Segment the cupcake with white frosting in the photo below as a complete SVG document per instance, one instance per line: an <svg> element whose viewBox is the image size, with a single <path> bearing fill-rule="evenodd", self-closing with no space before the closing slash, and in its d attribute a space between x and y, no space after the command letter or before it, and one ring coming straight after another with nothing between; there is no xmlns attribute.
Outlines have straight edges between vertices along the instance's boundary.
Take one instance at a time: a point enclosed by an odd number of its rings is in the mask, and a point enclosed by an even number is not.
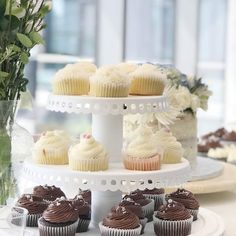
<svg viewBox="0 0 236 236"><path fill-rule="evenodd" d="M126 97L128 96L129 86L129 81L127 75L121 71L115 66L104 66L97 70L97 71L94 75L90 77L90 90L89 94L92 96L101 97Z"/></svg>
<svg viewBox="0 0 236 236"><path fill-rule="evenodd" d="M167 83L167 76L165 72L161 70L156 66L151 64L146 63L141 66L139 66L132 74L131 72L129 76L131 80L130 90L129 93L133 95L161 95L163 94L164 88Z"/></svg>
<svg viewBox="0 0 236 236"><path fill-rule="evenodd" d="M155 170L159 170L161 165L162 149L158 148L155 141L154 136L150 128L141 126L136 132L136 136L135 137L128 145L125 151L123 162L126 169L135 170L148 171Z"/></svg>
<svg viewBox="0 0 236 236"><path fill-rule="evenodd" d="M122 72L128 75L133 72L139 67L138 65L134 63L129 63L123 62L116 65L116 67Z"/></svg>
<svg viewBox="0 0 236 236"><path fill-rule="evenodd" d="M210 148L207 154L207 156L213 159L217 160L226 161L228 156L228 152L227 148L223 148L225 147L221 148Z"/></svg>
<svg viewBox="0 0 236 236"><path fill-rule="evenodd" d="M162 162L164 164L171 164L180 163L183 156L183 149L181 143L177 141L177 140L170 131L169 129L164 128L156 132L155 137L156 137L157 145L161 146L164 150Z"/></svg>
<svg viewBox="0 0 236 236"><path fill-rule="evenodd" d="M33 159L36 163L41 164L56 165L60 165L67 164L68 162L68 151L71 144L71 140L67 133L61 130L56 130L52 131L48 131L42 134L38 141L34 144L33 151Z"/></svg>
<svg viewBox="0 0 236 236"><path fill-rule="evenodd" d="M94 64L87 62L78 62L80 63L70 64L66 65L63 69L61 69L56 73L52 84L53 89L53 93L57 95L87 95L89 91L89 77L93 74L94 74L96 70L96 66Z"/></svg>
<svg viewBox="0 0 236 236"><path fill-rule="evenodd" d="M108 157L107 153L102 145L93 138L91 134L82 134L80 138L80 140L79 144L77 144L71 147L69 151L69 165L72 170L85 171L98 171L107 170L108 168Z"/></svg>

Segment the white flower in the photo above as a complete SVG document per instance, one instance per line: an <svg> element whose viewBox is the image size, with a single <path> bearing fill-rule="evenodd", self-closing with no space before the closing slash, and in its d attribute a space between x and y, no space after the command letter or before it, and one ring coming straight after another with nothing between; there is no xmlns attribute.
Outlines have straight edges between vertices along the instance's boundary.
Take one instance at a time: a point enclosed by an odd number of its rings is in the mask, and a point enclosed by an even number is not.
<svg viewBox="0 0 236 236"><path fill-rule="evenodd" d="M196 109L200 107L200 101L198 96L194 94L191 94L191 107L193 111L194 111L198 110Z"/></svg>

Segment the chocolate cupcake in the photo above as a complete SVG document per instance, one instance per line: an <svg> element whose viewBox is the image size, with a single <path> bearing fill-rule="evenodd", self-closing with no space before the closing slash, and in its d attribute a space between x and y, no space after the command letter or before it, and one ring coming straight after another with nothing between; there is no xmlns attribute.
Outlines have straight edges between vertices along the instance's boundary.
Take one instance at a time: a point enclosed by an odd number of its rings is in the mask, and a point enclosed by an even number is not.
<svg viewBox="0 0 236 236"><path fill-rule="evenodd" d="M222 137L222 140L230 142L236 142L236 132L234 131L229 132L225 133Z"/></svg>
<svg viewBox="0 0 236 236"><path fill-rule="evenodd" d="M124 196L124 200L128 198L132 199L132 200L141 205L144 212L145 216L148 220L148 222L152 221L152 219L154 211L154 200L146 198L142 193L140 190L137 190L132 192L128 195Z"/></svg>
<svg viewBox="0 0 236 236"><path fill-rule="evenodd" d="M43 185L45 186L40 185L35 187L34 186L33 193L34 195L42 197L43 199L48 201L51 202L57 199L58 198L65 197L65 195L63 191L60 188L53 185L54 186Z"/></svg>
<svg viewBox="0 0 236 236"><path fill-rule="evenodd" d="M176 202L171 199L169 199L165 205L160 206L153 218L154 224L154 230L156 235L159 236L186 236L190 234L192 225L193 217L189 212L184 206L184 205L178 202Z"/></svg>
<svg viewBox="0 0 236 236"><path fill-rule="evenodd" d="M220 144L220 139L214 136L211 136L210 138L203 140L198 144L198 152L202 153L206 153L212 148L222 147L221 142Z"/></svg>
<svg viewBox="0 0 236 236"><path fill-rule="evenodd" d="M26 220L26 225L29 227L37 227L38 225L38 220L42 215L42 214L47 207L48 207L48 203L45 201L40 197L30 194L23 194L18 200L16 204L16 206L24 208L28 210L28 214Z"/></svg>
<svg viewBox="0 0 236 236"><path fill-rule="evenodd" d="M88 231L88 229L91 219L91 210L90 205L86 202L84 200L82 196L80 195L76 195L75 198L70 200L72 203L72 204L78 213L79 220L78 223L77 231L75 232L84 232Z"/></svg>
<svg viewBox="0 0 236 236"><path fill-rule="evenodd" d="M89 190L85 190L79 189L79 195L81 195L85 201L91 205L91 191Z"/></svg>
<svg viewBox="0 0 236 236"><path fill-rule="evenodd" d="M42 216L38 221L39 231L39 235L42 236L75 236L76 231L78 224L78 213L76 209L74 207L71 202L62 197L62 198L58 199L50 204L46 210L44 212Z"/></svg>
<svg viewBox="0 0 236 236"><path fill-rule="evenodd" d="M102 236L135 236L140 235L141 231L141 226L138 218L135 214L123 207L118 206L118 207L114 209L104 218L102 222L99 223L99 226L101 233Z"/></svg>
<svg viewBox="0 0 236 236"><path fill-rule="evenodd" d="M187 190L183 189L176 189L178 190L167 195L166 196L166 200L171 199L177 202L182 203L185 207L190 213L193 217L194 222L196 219L197 221L197 217L199 209L199 203L196 199L194 195L194 194Z"/></svg>
<svg viewBox="0 0 236 236"><path fill-rule="evenodd" d="M226 129L222 127L222 128L217 129L213 134L214 134L214 136L221 138L227 133L227 130Z"/></svg>
<svg viewBox="0 0 236 236"><path fill-rule="evenodd" d="M164 188L155 188L150 190L146 188L142 191L141 191L143 195L147 198L154 200L154 210L156 211L159 207L159 206L164 204Z"/></svg>
<svg viewBox="0 0 236 236"><path fill-rule="evenodd" d="M145 216L144 212L141 205L138 203L129 198L126 199L121 201L119 204L120 207L124 207L128 210L132 212L139 218L141 226L142 226L141 234L145 233L144 232L145 227L148 220ZM117 207L113 207L112 210L114 211L116 208Z"/></svg>

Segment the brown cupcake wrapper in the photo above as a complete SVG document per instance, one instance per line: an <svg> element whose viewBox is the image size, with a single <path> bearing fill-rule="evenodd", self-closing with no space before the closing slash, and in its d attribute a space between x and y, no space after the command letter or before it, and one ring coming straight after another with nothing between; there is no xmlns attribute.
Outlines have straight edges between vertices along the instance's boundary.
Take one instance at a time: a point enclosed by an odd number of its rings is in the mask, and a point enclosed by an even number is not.
<svg viewBox="0 0 236 236"><path fill-rule="evenodd" d="M159 236L186 236L190 234L191 234L192 222L193 222L193 218L191 215L191 218L184 220L178 220L174 221L164 220L157 218L154 214L153 218L154 230L156 235Z"/></svg>
<svg viewBox="0 0 236 236"><path fill-rule="evenodd" d="M83 219L79 218L78 224L77 228L76 233L86 232L88 231L89 225L91 220L89 219Z"/></svg>
<svg viewBox="0 0 236 236"><path fill-rule="evenodd" d="M146 198L154 200L154 211L155 211L157 210L159 206L163 205L165 200L165 194L143 194Z"/></svg>
<svg viewBox="0 0 236 236"><path fill-rule="evenodd" d="M154 201L155 200L151 199L151 202L148 204L144 206L142 206L143 211L145 216L148 220L148 222L152 221L153 220L154 208Z"/></svg>
<svg viewBox="0 0 236 236"><path fill-rule="evenodd" d="M102 224L102 222L100 222L99 225L100 231L102 236L136 236L140 235L142 227L140 224L139 227L134 229L119 229L107 227Z"/></svg>
<svg viewBox="0 0 236 236"><path fill-rule="evenodd" d="M40 214L28 214L26 218L26 226L29 227L38 227L38 220L41 216L42 218L42 213Z"/></svg>
<svg viewBox="0 0 236 236"><path fill-rule="evenodd" d="M145 229L146 224L148 221L148 219L146 218L142 219L140 219L140 223L142 227L141 232L141 234L143 234Z"/></svg>
<svg viewBox="0 0 236 236"><path fill-rule="evenodd" d="M193 217L193 221L197 220L198 219L198 215L199 209L195 210L191 209L187 209Z"/></svg>
<svg viewBox="0 0 236 236"><path fill-rule="evenodd" d="M39 235L42 236L75 236L77 227L78 225L78 221L75 222L70 225L64 226L52 227L53 226L44 226L42 223L41 225L39 220L38 219Z"/></svg>

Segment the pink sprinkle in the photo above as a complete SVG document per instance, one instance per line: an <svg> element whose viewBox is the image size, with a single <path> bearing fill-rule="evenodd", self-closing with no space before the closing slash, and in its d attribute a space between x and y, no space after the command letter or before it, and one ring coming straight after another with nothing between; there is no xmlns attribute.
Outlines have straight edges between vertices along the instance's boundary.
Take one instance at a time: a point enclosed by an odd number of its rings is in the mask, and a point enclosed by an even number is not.
<svg viewBox="0 0 236 236"><path fill-rule="evenodd" d="M88 139L92 138L91 137L91 134L85 134L84 133L83 138Z"/></svg>

